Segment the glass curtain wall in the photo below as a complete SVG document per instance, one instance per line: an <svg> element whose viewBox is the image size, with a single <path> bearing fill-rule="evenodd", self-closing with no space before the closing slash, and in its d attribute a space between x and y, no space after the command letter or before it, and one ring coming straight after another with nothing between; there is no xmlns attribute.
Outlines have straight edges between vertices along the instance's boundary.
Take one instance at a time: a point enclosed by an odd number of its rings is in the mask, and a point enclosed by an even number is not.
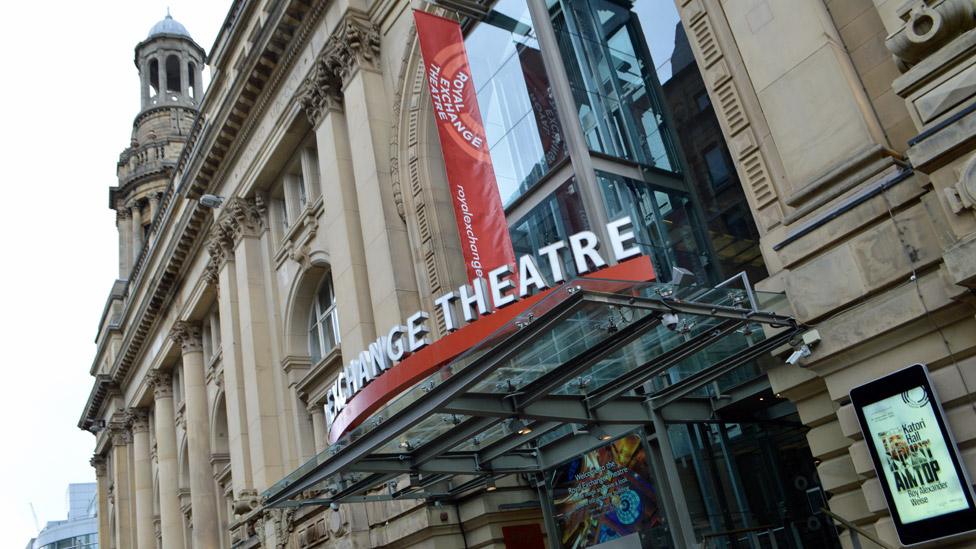
<svg viewBox="0 0 976 549"><path fill-rule="evenodd" d="M539 47L525 0L500 0L484 20L467 37L465 41L494 169L503 205L508 206L532 189L549 170L568 156Z"/></svg>

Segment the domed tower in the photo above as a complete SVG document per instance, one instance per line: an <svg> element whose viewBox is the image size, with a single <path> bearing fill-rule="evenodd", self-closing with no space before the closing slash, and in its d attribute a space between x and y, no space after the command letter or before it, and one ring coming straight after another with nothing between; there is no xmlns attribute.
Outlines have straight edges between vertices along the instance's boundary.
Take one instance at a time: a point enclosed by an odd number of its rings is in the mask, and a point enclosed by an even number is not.
<svg viewBox="0 0 976 549"><path fill-rule="evenodd" d="M150 234L161 196L169 181L187 139L203 93L201 75L206 53L191 37L186 28L168 14L152 27L147 38L135 47L135 62L140 78L141 108L133 123L131 143L120 155L117 167L118 186L110 188L110 207L116 211L119 234L119 279L128 279Z"/></svg>

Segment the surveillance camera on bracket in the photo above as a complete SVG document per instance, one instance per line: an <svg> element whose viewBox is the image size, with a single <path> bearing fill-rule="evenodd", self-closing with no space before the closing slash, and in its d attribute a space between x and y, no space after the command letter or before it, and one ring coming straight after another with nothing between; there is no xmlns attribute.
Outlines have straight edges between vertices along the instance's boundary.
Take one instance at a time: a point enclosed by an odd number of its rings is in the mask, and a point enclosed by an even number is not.
<svg viewBox="0 0 976 549"><path fill-rule="evenodd" d="M201 205L207 208L214 209L220 208L225 198L216 195L210 194L204 194L197 200Z"/></svg>

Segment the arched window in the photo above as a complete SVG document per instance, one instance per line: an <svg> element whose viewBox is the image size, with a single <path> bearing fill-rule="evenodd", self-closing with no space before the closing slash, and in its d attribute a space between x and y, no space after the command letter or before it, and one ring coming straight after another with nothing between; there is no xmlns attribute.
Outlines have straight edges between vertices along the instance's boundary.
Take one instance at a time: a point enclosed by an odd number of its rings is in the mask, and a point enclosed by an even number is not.
<svg viewBox="0 0 976 549"><path fill-rule="evenodd" d="M166 85L167 91L176 92L181 92L180 61L176 55L169 55L166 59L165 63L166 77Z"/></svg>
<svg viewBox="0 0 976 549"><path fill-rule="evenodd" d="M311 313L309 332L309 352L313 363L318 362L322 357L327 355L339 342L339 334L335 295L330 274L327 275L320 286L315 298Z"/></svg>
<svg viewBox="0 0 976 549"><path fill-rule="evenodd" d="M157 96L159 92L159 63L157 59L154 58L149 61L149 69L150 97L153 98Z"/></svg>

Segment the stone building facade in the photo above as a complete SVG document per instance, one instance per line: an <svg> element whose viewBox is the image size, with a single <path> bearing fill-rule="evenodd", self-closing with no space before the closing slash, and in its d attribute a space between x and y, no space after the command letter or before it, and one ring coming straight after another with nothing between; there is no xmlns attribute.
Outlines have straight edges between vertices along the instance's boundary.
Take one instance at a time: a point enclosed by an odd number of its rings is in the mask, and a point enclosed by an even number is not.
<svg viewBox="0 0 976 549"><path fill-rule="evenodd" d="M121 153L109 203L119 216L119 273L100 320L91 392L78 426L94 434L101 548L359 547L503 547L516 536L558 547L531 481L514 474L448 503L410 499L315 505L315 489L304 506L266 506L278 482L329 455L326 397L343 364L416 310L435 311L434 298L467 282L411 11L420 8L462 21L472 60L485 53L486 86L478 94L489 126L500 125L492 154L516 249L529 251L588 226L599 232L614 216L615 198L636 212L648 204L660 218L642 234L659 277L681 266L706 285L746 270L760 290L785 294L788 314L819 333L820 341L798 367L767 356L758 387L741 397L743 404L775 399L803 424L797 447L832 512L895 547L898 542L847 395L851 387L914 362L928 363L970 472L976 472L976 144L976 16L969 0L499 0L235 0L209 54L169 15L135 49L142 101L130 146ZM679 484L680 471L666 463L674 503L666 502L668 526L653 545L724 546L749 518L710 516L702 477L700 502ZM543 74L544 104L494 117L488 92L531 86L524 75L511 83L489 54L498 34L540 57L514 56L523 74ZM599 50L614 60L616 94L587 87L587 67ZM616 21L631 34L595 39L592 52L569 22L582 25L589 13L599 22ZM795 526L791 546L828 547L853 544L848 526L824 536ZM642 201L638 183L654 186L656 199ZM200 87L204 61L213 75L205 94ZM627 36L634 50L620 55L620 36ZM545 116L555 117L556 131L545 134ZM747 492L748 477L730 483Z"/></svg>

